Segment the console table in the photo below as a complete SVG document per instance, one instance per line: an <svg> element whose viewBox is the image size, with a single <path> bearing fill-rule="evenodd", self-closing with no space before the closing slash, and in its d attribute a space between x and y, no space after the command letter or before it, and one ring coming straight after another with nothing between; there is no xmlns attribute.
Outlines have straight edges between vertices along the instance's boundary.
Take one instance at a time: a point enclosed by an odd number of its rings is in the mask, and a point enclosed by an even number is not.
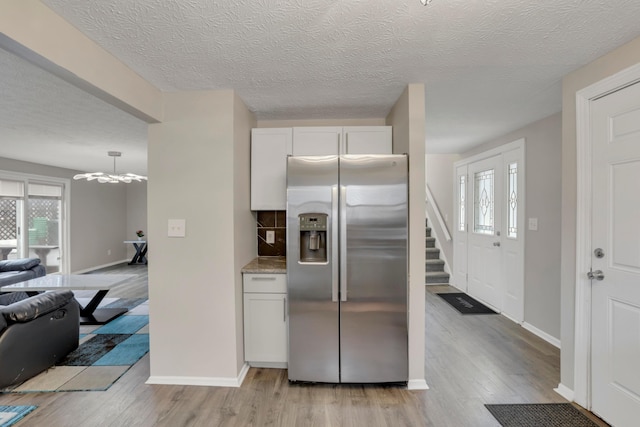
<svg viewBox="0 0 640 427"><path fill-rule="evenodd" d="M147 264L148 262L146 256L148 248L147 241L143 240L128 240L123 242L126 244L131 244L135 247L136 252L129 263L129 265L142 264Z"/></svg>
<svg viewBox="0 0 640 427"><path fill-rule="evenodd" d="M4 292L24 292L31 296L43 291L58 290L66 289L73 290L93 290L97 292L86 306L80 308L80 324L97 325L104 324L121 315L129 311L125 308L98 308L98 306L110 289L136 277L136 275L94 274L68 275L58 275L57 274L43 276L0 288Z"/></svg>

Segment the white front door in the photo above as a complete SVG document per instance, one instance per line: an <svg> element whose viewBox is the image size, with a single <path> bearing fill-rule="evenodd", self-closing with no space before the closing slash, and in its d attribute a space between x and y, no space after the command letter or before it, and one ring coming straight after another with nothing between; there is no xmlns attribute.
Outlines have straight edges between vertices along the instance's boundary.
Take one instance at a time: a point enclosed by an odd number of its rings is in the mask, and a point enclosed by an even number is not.
<svg viewBox="0 0 640 427"><path fill-rule="evenodd" d="M620 426L638 425L637 417L640 411L640 192L637 188L640 183L640 84L636 84L593 101L591 106L592 164L592 186L593 190L592 209L592 300L591 383L592 411L613 425Z"/></svg>
<svg viewBox="0 0 640 427"><path fill-rule="evenodd" d="M524 249L524 173L523 148L519 147L503 153L503 176L505 180L503 191L504 198L502 210L503 214L502 223L503 234L501 241L503 275L502 273L503 288L502 313L517 322L522 322L524 318L524 259L523 255Z"/></svg>
<svg viewBox="0 0 640 427"><path fill-rule="evenodd" d="M469 165L469 186L471 196L469 199L471 210L469 218L468 247L468 293L496 309L501 310L503 289L502 278L501 222L503 192L502 179L502 156L498 155Z"/></svg>

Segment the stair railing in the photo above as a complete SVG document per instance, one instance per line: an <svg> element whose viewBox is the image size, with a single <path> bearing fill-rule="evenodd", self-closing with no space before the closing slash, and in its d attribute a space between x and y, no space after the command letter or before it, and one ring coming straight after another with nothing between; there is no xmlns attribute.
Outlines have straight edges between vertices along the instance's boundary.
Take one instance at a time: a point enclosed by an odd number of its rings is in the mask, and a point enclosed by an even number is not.
<svg viewBox="0 0 640 427"><path fill-rule="evenodd" d="M438 223L440 227L443 232L446 241L451 241L451 235L445 222L442 216L439 208L432 194L428 184L426 184L426 199L427 203L431 204L435 213Z"/></svg>

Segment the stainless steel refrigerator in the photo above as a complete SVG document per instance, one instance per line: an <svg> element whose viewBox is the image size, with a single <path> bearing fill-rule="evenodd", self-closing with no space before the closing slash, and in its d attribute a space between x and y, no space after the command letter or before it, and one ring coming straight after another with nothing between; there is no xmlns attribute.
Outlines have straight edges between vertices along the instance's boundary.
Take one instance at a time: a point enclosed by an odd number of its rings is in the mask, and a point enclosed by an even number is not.
<svg viewBox="0 0 640 427"><path fill-rule="evenodd" d="M288 378L292 381L343 383L367 383L408 382L407 288L408 240L408 161L406 155L344 155L334 156L289 157L287 169L287 267L289 342Z"/></svg>

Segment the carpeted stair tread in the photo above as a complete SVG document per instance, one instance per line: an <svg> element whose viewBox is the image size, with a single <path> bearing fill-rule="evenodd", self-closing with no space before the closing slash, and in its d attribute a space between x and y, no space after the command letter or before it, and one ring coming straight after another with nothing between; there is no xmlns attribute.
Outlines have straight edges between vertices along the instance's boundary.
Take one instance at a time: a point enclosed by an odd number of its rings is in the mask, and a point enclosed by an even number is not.
<svg viewBox="0 0 640 427"><path fill-rule="evenodd" d="M432 259L439 259L440 251L440 249L436 248L426 248L426 258L427 260Z"/></svg>
<svg viewBox="0 0 640 427"><path fill-rule="evenodd" d="M426 272L425 275L425 283L430 284L437 284L435 283L442 284L449 283L449 274L445 272Z"/></svg>
<svg viewBox="0 0 640 427"><path fill-rule="evenodd" d="M425 245L426 249L425 254L425 284L448 284L450 276L444 271L445 263L440 257L440 249L436 247L436 238L432 234L432 228L428 226L428 220L425 220L426 234L426 240Z"/></svg>
<svg viewBox="0 0 640 427"><path fill-rule="evenodd" d="M429 272L443 272L444 270L444 261L443 261L439 259L427 259L426 261L425 259L426 271Z"/></svg>

